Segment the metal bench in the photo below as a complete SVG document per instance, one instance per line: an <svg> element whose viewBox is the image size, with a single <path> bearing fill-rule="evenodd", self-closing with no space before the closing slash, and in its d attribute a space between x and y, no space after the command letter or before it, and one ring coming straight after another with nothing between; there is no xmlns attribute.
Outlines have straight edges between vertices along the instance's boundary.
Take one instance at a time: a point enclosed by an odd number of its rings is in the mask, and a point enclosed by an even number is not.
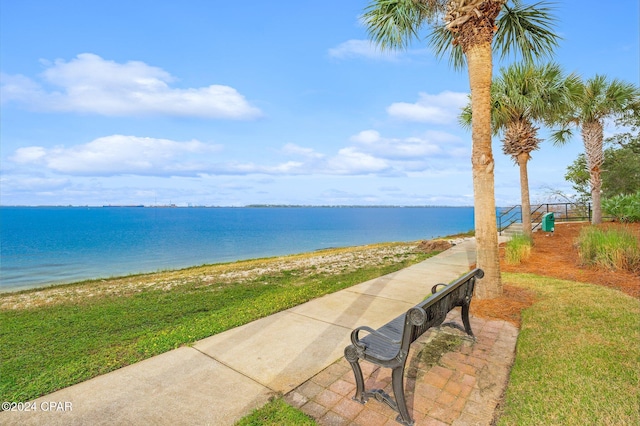
<svg viewBox="0 0 640 426"><path fill-rule="evenodd" d="M405 402L403 375L410 345L430 328L441 325L450 310L457 306L461 307L461 315L465 331L469 336L473 336L469 321L469 308L476 280L484 276L482 269L475 269L448 285L440 284L433 286L431 296L398 317L376 330L365 326L356 328L351 334L351 344L345 348L344 353L354 372L356 384L356 392L353 399L363 404L371 397L385 403L400 414L396 420L405 425L414 425ZM392 387L395 400L381 389L365 391L362 371L359 364L360 359L392 369ZM360 332L367 332L366 337L360 338ZM444 286L443 290L437 291L438 286Z"/></svg>

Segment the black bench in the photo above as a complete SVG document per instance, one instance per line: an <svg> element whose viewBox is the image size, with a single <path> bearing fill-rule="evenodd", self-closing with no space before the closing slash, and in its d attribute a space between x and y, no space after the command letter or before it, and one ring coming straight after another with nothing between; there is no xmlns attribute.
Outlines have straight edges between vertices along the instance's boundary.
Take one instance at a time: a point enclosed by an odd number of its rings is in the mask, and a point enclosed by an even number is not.
<svg viewBox="0 0 640 426"><path fill-rule="evenodd" d="M469 336L473 336L469 321L469 308L473 293L476 278L483 278L484 272L480 269L475 269L448 285L440 284L433 286L431 296L398 317L376 330L364 326L356 328L351 334L351 344L345 348L344 353L354 372L356 384L356 392L353 399L363 404L371 397L387 404L400 415L395 419L406 426L414 424L407 409L404 393L403 375L410 345L430 328L441 325L450 310L457 306L461 307L461 315L465 331ZM360 359L366 360L375 364L392 369L392 387L395 400L381 389L365 391L362 371L359 364ZM362 338L358 337L361 330L370 334ZM437 291L438 286L445 286L441 291Z"/></svg>

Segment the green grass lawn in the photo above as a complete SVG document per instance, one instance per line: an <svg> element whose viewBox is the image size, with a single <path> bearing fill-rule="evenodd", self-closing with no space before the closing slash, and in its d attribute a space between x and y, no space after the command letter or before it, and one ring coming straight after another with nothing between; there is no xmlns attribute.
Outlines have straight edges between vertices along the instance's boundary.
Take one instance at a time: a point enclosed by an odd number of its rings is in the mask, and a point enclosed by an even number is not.
<svg viewBox="0 0 640 426"><path fill-rule="evenodd" d="M504 274L504 282L532 290L538 295L538 301L523 312L522 323L517 345L517 356L511 373L502 414L498 425L640 425L639 405L640 337L640 301L618 291L599 286L524 274Z"/></svg>
<svg viewBox="0 0 640 426"><path fill-rule="evenodd" d="M315 420L305 414L301 411L288 405L282 398L277 398L260 408L255 410L249 415L237 422L235 426L311 426L316 425Z"/></svg>
<svg viewBox="0 0 640 426"><path fill-rule="evenodd" d="M319 256L344 256L345 252L364 258L371 255L365 248L331 250L281 258L263 259L224 265L224 273L219 272L220 266L202 267L178 271L104 280L60 287L54 304L41 297L33 306L0 309L0 401L24 402L71 385L294 306L309 300L406 267L430 256L421 252L376 258L359 266L348 256L343 266L337 261L331 263L332 268L304 262ZM0 295L0 302L5 301L16 296ZM217 271L213 282L208 269ZM239 278L228 279L229 273L236 274ZM128 286L133 282L138 283L136 287ZM26 297L35 292L24 292ZM118 291L107 290L114 286ZM241 272L254 271L247 275Z"/></svg>

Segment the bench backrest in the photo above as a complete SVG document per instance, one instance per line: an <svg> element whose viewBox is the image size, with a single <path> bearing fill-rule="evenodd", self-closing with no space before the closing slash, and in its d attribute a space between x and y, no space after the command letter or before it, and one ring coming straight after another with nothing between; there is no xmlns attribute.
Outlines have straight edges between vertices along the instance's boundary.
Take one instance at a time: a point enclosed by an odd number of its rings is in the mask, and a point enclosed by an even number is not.
<svg viewBox="0 0 640 426"><path fill-rule="evenodd" d="M437 285L432 289L432 295L425 300L406 312L404 327L402 336L401 349L408 352L410 344L418 338L430 328L441 324L450 310L457 306L462 306L470 303L473 294L476 278L481 278L485 275L482 270L476 268L450 284L445 286L442 290L435 292Z"/></svg>

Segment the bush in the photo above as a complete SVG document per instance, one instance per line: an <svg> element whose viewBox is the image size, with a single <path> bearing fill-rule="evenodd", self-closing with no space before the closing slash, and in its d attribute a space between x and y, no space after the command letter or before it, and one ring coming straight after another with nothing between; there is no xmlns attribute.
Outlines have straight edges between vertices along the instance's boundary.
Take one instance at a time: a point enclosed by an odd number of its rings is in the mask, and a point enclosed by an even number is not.
<svg viewBox="0 0 640 426"><path fill-rule="evenodd" d="M506 263L514 265L520 264L524 260L530 256L531 250L533 243L532 239L522 234L518 234L513 237L507 242L505 250L505 259Z"/></svg>
<svg viewBox="0 0 640 426"><path fill-rule="evenodd" d="M625 229L611 229L605 230L590 226L582 229L578 241L578 249L581 262L585 265L596 266L613 270L627 270L632 272L636 272L640 271L640 249L638 239L629 231Z"/></svg>
<svg viewBox="0 0 640 426"><path fill-rule="evenodd" d="M635 194L629 195L620 195L603 200L602 204L605 211L614 216L621 222L640 222L640 191Z"/></svg>

